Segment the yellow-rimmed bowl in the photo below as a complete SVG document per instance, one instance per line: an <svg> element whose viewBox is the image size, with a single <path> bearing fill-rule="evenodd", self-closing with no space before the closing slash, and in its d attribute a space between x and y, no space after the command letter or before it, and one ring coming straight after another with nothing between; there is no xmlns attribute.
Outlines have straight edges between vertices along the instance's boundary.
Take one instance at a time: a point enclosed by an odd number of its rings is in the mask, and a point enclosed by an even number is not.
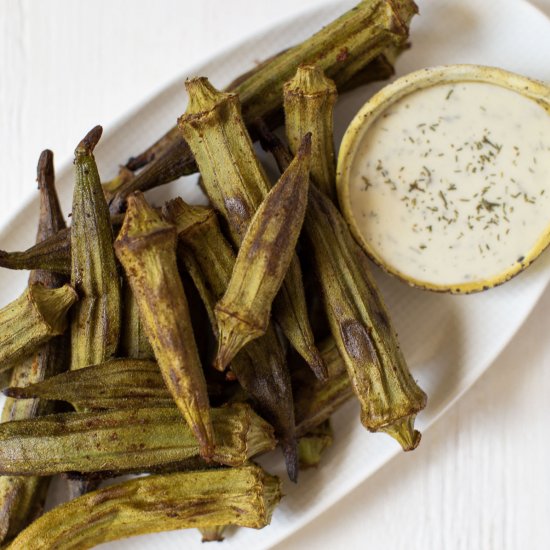
<svg viewBox="0 0 550 550"><path fill-rule="evenodd" d="M498 68L475 65L450 65L425 69L408 74L382 89L363 106L351 122L343 138L338 157L337 178L337 191L341 209L355 237L372 260L386 271L413 286L438 292L469 293L488 289L505 282L519 273L532 263L550 243L550 211L548 215L548 225L536 241L532 243L519 260L503 271L470 281L444 284L414 277L384 260L380 252L367 241L357 222L351 202L350 189L354 163L360 160L358 150L365 136L374 123L389 107L410 94L435 86L454 83L477 82L495 85L513 91L538 103L550 114L550 89L546 84Z"/></svg>

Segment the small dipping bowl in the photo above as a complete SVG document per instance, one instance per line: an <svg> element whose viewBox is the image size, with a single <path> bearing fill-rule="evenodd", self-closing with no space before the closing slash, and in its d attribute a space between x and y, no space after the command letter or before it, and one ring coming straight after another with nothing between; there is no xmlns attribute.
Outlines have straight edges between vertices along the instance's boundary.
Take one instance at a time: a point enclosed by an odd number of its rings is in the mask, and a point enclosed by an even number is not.
<svg viewBox="0 0 550 550"><path fill-rule="evenodd" d="M355 237L373 261L390 273L416 287L441 292L466 293L489 289L508 280L533 262L550 242L550 90L545 84L496 68L471 65L451 65L421 70L400 78L377 93L359 111L346 131L340 148L337 171L337 189L341 209Z"/></svg>

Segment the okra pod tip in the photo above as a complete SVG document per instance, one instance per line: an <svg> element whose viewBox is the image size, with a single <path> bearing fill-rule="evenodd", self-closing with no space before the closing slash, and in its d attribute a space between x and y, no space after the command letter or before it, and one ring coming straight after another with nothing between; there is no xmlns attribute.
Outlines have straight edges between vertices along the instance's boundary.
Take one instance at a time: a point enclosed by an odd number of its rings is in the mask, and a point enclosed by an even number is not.
<svg viewBox="0 0 550 550"><path fill-rule="evenodd" d="M127 198L127 210L122 227L114 244L117 251L125 247L134 248L139 248L141 241L157 234L162 234L166 232L174 233L174 241L176 238L176 231L174 227L163 219L147 202L142 192L135 192Z"/></svg>
<svg viewBox="0 0 550 550"><path fill-rule="evenodd" d="M177 226L178 236L181 240L187 233L195 228L199 229L201 225L209 223L213 217L217 217L213 208L188 204L180 197L167 201L163 207L162 212L164 217L170 222Z"/></svg>
<svg viewBox="0 0 550 550"><path fill-rule="evenodd" d="M55 289L49 289L40 284L34 284L29 287L29 298L46 323L50 326L52 335L62 334L67 326L66 315L69 308L77 301L78 297L76 292L70 285L66 284L59 288Z"/></svg>
<svg viewBox="0 0 550 550"><path fill-rule="evenodd" d="M180 124L185 122L187 117L212 110L219 104L221 100L236 97L234 93L221 92L214 87L206 77L198 77L186 80L185 85L187 91L189 95L189 102L185 114L179 120Z"/></svg>
<svg viewBox="0 0 550 550"><path fill-rule="evenodd" d="M213 367L220 371L224 371L237 354L246 344L262 335L265 331L265 327L255 327L232 313L217 308L216 313L217 319L222 322L218 325L219 342L217 355ZM244 325L247 330L242 330Z"/></svg>
<svg viewBox="0 0 550 550"><path fill-rule="evenodd" d="M284 84L284 94L296 94L312 96L319 94L325 94L330 93L337 94L337 89L334 81L325 76L324 72L314 64L305 64L298 67L294 78Z"/></svg>

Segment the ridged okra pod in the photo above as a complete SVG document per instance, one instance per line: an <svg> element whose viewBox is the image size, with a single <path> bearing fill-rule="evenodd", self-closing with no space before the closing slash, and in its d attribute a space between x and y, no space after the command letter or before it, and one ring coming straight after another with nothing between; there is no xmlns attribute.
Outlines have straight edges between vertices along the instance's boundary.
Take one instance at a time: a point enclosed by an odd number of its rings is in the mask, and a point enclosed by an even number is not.
<svg viewBox="0 0 550 550"><path fill-rule="evenodd" d="M71 369L78 369L103 362L116 354L119 342L121 314L120 282L113 247L113 233L107 204L104 197L93 152L102 134L102 128L98 125L88 133L75 150L75 182L73 196L71 238L71 282L79 294L80 300L73 312L71 323Z"/></svg>
<svg viewBox="0 0 550 550"><path fill-rule="evenodd" d="M213 455L214 442L206 384L195 341L183 285L179 275L176 256L177 232L175 227L163 220L157 212L147 204L142 194L136 194L129 198L125 220L115 243L116 254L122 264L136 300L145 329L166 384L183 415L199 441L202 455L207 458Z"/></svg>
<svg viewBox="0 0 550 550"><path fill-rule="evenodd" d="M312 181L332 200L336 202L335 176L336 166L333 131L333 110L337 97L337 90L334 82L327 78L319 67L312 65L306 65L298 68L294 77L285 84L284 93L285 130L291 151L295 154L302 140L302 136L309 132L312 134L312 146L310 172Z"/></svg>
<svg viewBox="0 0 550 550"><path fill-rule="evenodd" d="M361 420L364 426L371 431L384 431L396 439L405 450L412 450L418 445L421 435L413 426L417 413L425 407L427 398L410 373L380 294L369 272L365 254L354 240L344 219L333 203L313 185L310 190L304 228L313 264L322 289L325 308L334 339L348 371L352 387L361 405ZM290 154L277 138L258 122L258 131L262 133L263 145L274 154L281 170L290 163Z"/></svg>
<svg viewBox="0 0 550 550"><path fill-rule="evenodd" d="M399 442L405 451L414 449L420 441L420 433L414 429L414 420L417 413L425 407L427 397L415 381L409 371L381 296L372 278L366 269L366 263L358 259L364 253L353 239L345 221L330 200L314 188L310 194L309 210L306 214L306 233L316 269L323 291L325 307L336 343L347 367L353 388L361 404L361 420L364 426L372 431L385 431Z"/></svg>
<svg viewBox="0 0 550 550"><path fill-rule="evenodd" d="M121 358L75 371L65 372L33 384L22 386L18 383L4 390L5 394L14 399L26 399L39 398L45 400L61 401L69 403L77 410L94 411L98 410L149 407L168 407L176 405L165 384L157 363L150 360Z"/></svg>
<svg viewBox="0 0 550 550"><path fill-rule="evenodd" d="M213 206L227 221L233 242L239 247L255 212L270 189L270 184L262 167L254 152L251 140L241 116L239 98L234 94L218 92L205 78L197 78L186 83L190 97L186 112L179 120L179 128L192 150L200 169L204 188ZM316 372L323 372L322 361L314 341L308 318L300 265L295 255L289 267L286 278L273 304L273 314L291 344Z"/></svg>
<svg viewBox="0 0 550 550"><path fill-rule="evenodd" d="M290 376L283 352L274 328L270 323L265 334L245 347L233 360L231 367L240 384L256 402L261 413L274 426L284 452L289 478L295 481L297 477L297 462L293 400ZM223 235L214 210L210 208L187 204L179 197L167 203L164 210L167 216L177 226L179 241L178 254L192 278L200 294L215 332L217 327L214 311L215 305L225 292L235 265L235 254L230 244Z"/></svg>
<svg viewBox="0 0 550 550"><path fill-rule="evenodd" d="M269 323L272 303L283 281L289 265L295 254L295 249L301 230L306 210L309 180L309 169L311 149L311 134L306 134L296 157L257 209L245 234L235 262L231 278L224 295L216 305L215 310L218 327L219 348L217 359L218 367L221 371L245 345L265 333ZM320 376L325 377L327 373L323 371Z"/></svg>
<svg viewBox="0 0 550 550"><path fill-rule="evenodd" d="M213 527L219 525L237 525L259 529L269 524L273 510L281 498L280 482L277 478L268 474L255 464L237 468L189 472L149 476L121 483L93 492L53 509L19 535L10 546L10 550L50 550L72 550L88 548L110 541L143 534L187 528Z"/></svg>
<svg viewBox="0 0 550 550"><path fill-rule="evenodd" d="M63 334L67 326L67 314L72 305L77 301L77 295L71 286L67 284L59 288L49 289L40 284L32 284L25 290L21 296L0 310L0 370L6 370L13 367L13 363L36 351L40 346L55 336Z"/></svg>
<svg viewBox="0 0 550 550"><path fill-rule="evenodd" d="M88 473L105 471L115 473L143 472L164 465L189 462L196 463L200 457L198 444L193 433L183 420L177 408L157 407L81 413L64 413L0 424L0 475L51 475L66 472ZM254 412L248 404L241 403L212 410L212 419L217 445L212 457L214 461L231 466L241 465L254 455L272 450L276 443L271 426Z"/></svg>
<svg viewBox="0 0 550 550"><path fill-rule="evenodd" d="M1 476L0 481L0 544L14 537L32 521L42 513L50 480L44 477L35 477ZM53 338L29 357L20 361L14 366L10 384L25 385L39 382L68 368L67 343L67 334ZM66 227L59 203L54 181L53 153L46 149L40 156L37 172L37 180L40 193L40 211L36 241L39 243ZM50 413L54 410L52 403L36 400L21 401L8 398L4 404L1 421L6 422L26 419ZM39 283L50 289L64 285L65 277L46 271L31 271L28 284Z"/></svg>
<svg viewBox="0 0 550 550"><path fill-rule="evenodd" d="M237 84L230 89L240 96L243 104L243 114L247 124L253 123L256 118L261 117L276 121L273 126L278 125L280 119L277 115L282 103L282 90L284 83L292 77L300 65L315 63L330 78L334 80L339 90L354 85L359 85L369 80L364 74L380 74L379 59L389 50L402 49L408 40L410 19L419 11L413 0L364 0L335 20L301 43L275 56L242 79L238 79ZM125 198L135 190L145 190L170 181L196 170L193 155L187 143L173 127L151 147L130 161L129 166L134 169L150 163L131 180L120 187L111 207L117 212L123 205ZM382 76L387 78L387 71L382 71Z"/></svg>

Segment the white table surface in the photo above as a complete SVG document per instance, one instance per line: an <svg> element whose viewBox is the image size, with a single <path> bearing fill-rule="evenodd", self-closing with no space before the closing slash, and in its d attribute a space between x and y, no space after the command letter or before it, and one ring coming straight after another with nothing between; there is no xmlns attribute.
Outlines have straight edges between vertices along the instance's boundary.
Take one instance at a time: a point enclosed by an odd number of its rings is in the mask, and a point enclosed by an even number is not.
<svg viewBox="0 0 550 550"><path fill-rule="evenodd" d="M550 356L550 292L546 293L516 337L484 376L425 436L416 452L400 455L330 510L276 548L295 549L327 549L349 548L426 550L519 549L550 549ZM179 75L181 67L204 60L253 32L323 2L319 0L231 0L97 0L93 2L0 0L0 215L7 216L34 190L35 167L39 152L46 147L54 149L58 165L70 158L75 145L87 129L98 123L106 126ZM550 0L532 0L534 4L550 16ZM421 6L435 0L419 0Z"/></svg>

